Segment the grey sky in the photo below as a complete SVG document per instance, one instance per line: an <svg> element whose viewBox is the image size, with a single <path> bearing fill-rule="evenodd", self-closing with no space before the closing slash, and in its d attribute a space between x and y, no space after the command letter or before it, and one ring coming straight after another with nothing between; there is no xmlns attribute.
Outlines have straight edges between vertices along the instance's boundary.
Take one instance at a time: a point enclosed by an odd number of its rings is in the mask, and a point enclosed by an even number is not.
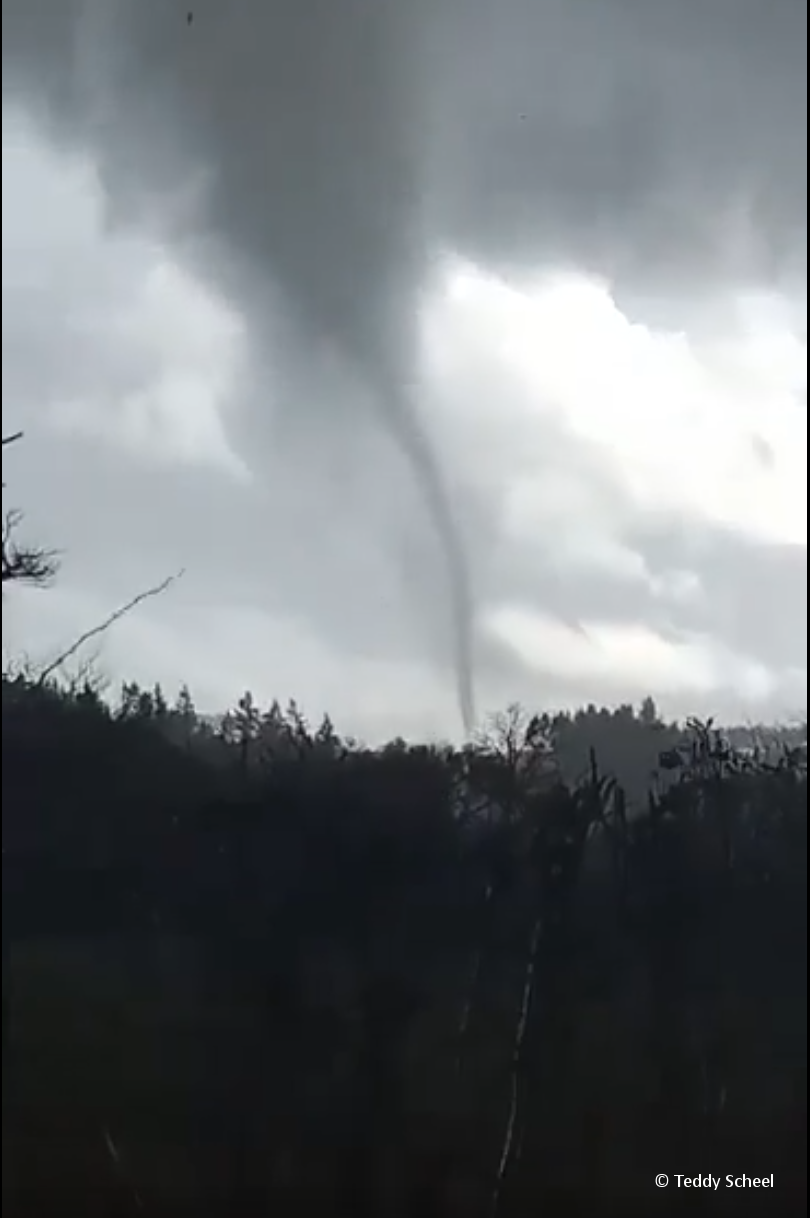
<svg viewBox="0 0 810 1218"><path fill-rule="evenodd" d="M479 704L637 697L649 688L674 709L792 713L806 700L806 5L794 0L523 0L396 3L392 0L3 0L3 391L6 422L30 433L6 474L34 529L67 552L59 589L8 605L4 642L41 655L117 600L180 565L189 573L168 599L148 605L104 646L107 671L189 681L209 704L235 696L247 682L260 696L295 695L361 731L452 731L455 719L446 552L438 547L394 414L410 410L429 439L471 573Z"/></svg>

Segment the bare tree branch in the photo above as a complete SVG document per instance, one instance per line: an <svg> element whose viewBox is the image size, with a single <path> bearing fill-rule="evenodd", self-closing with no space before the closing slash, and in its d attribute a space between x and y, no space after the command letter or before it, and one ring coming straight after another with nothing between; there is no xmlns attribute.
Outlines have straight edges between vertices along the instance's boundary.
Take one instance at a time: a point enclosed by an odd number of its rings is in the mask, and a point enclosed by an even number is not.
<svg viewBox="0 0 810 1218"><path fill-rule="evenodd" d="M56 553L39 547L20 546L14 540L13 535L23 519L22 513L15 508L5 513L2 529L1 582L19 582L42 586L47 585L56 573L58 565ZM24 432L18 431L2 438L2 447L13 443L22 438Z"/></svg>
<svg viewBox="0 0 810 1218"><path fill-rule="evenodd" d="M26 583L42 586L50 582L56 572L58 563L56 552L34 547L19 546L14 540L13 535L23 518L22 513L15 508L5 514L2 527L2 552L0 556L0 583L15 582Z"/></svg>
<svg viewBox="0 0 810 1218"><path fill-rule="evenodd" d="M38 675L37 684L41 686L68 660L74 656L88 641L104 633L118 621L146 600L161 594L182 577L185 572L181 569L154 586L142 591L115 610L101 622L83 633L53 661L46 665Z"/></svg>

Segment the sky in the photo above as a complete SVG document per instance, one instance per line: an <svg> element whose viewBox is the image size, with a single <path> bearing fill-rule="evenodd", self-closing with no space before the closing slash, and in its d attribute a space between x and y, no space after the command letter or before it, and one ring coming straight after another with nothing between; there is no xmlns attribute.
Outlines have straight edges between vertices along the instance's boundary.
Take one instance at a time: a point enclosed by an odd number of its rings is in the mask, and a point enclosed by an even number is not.
<svg viewBox="0 0 810 1218"><path fill-rule="evenodd" d="M3 605L3 653L43 664L122 602L182 567L184 577L110 630L93 661L108 680L160 681L169 694L187 680L201 709L222 710L249 688L260 701L294 698L314 717L327 709L340 727L371 741L394 734L449 737L512 700L543 708L655 698L667 714L714 713L727 721L795 718L807 706L806 5L798 0L430 0L23 0L3 0L3 427L26 435L5 457L6 496L25 509L27 534L62 552L61 575L48 591L13 589Z"/></svg>

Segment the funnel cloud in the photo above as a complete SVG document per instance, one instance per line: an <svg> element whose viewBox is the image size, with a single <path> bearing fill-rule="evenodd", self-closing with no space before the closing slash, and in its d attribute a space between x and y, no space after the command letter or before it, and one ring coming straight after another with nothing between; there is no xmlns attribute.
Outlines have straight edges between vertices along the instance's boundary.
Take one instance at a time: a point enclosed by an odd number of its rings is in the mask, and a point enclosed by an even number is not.
<svg viewBox="0 0 810 1218"><path fill-rule="evenodd" d="M465 482L464 454L475 446L475 414L490 388L471 373L454 420L470 432L458 442L428 411L420 386L422 304L434 267L457 258L521 288L541 271L573 270L609 287L610 303L594 305L593 344L574 318L570 344L547 349L548 328L531 332L520 358L545 366L531 408L554 410L589 359L599 368L599 405L619 416L637 386L636 354L643 336L664 395L672 373L655 334L709 333L733 294L799 299L806 294L806 2L800 0L390 0L3 0L3 95L44 129L54 144L90 157L103 188L109 228L153 236L244 319L256 369L243 410L228 421L229 439L258 472L283 433L323 447L368 425L369 410L405 458L443 556L459 707L467 729L475 721L473 653L480 687L486 680L486 600L540 601L543 613L572 626L610 614L589 587L569 596L570 582L534 552L553 550L569 500L553 479L570 442L582 483L583 522L571 544L582 563L592 557L583 535L603 523L598 505L604 492L621 522L636 509L612 473L608 492L592 468L603 449L554 434L541 453L546 482L530 488L552 525L532 532L513 571L504 557L500 471L501 431L480 441L481 465ZM359 388L313 386L324 349ZM482 324L468 367L491 339L501 360L499 321L480 304ZM634 370L612 400L603 387L626 367ZM491 412L505 432L514 416L498 397ZM586 421L590 437L604 435L596 406ZM528 448L505 461L513 473L534 455ZM621 367L605 355L624 343L629 354ZM264 393L269 368L284 391ZM628 614L654 612L633 596ZM678 477L679 489L698 484L695 472ZM693 374L683 372L684 392L698 392ZM766 474L762 443L751 457ZM486 587L487 571L498 571L499 587ZM499 297L487 279L487 300Z"/></svg>
<svg viewBox="0 0 810 1218"><path fill-rule="evenodd" d="M369 385L378 416L409 463L442 552L449 587L459 707L466 732L473 727L473 604L467 559L440 467L412 393L416 355L417 294L429 254L424 239L425 190L420 178L419 8L382 0L275 0L270 4L201 0L194 6L162 0L86 0L71 9L46 4L4 13L4 55L14 49L15 77L26 60L29 75L21 85L51 104L51 115L70 138L92 142L114 210L131 223L174 218L173 238L214 260L228 288L267 310L271 288L309 338L328 342ZM176 208L193 182L201 183L179 215Z"/></svg>

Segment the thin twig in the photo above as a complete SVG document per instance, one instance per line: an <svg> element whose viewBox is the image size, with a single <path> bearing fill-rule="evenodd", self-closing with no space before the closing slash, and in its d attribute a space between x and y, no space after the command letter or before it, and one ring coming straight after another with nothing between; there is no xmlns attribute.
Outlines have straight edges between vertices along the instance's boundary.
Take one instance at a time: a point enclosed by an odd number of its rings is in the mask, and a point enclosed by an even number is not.
<svg viewBox="0 0 810 1218"><path fill-rule="evenodd" d="M162 582L141 592L119 607L100 623L84 632L65 650L53 661L45 666L39 673L37 684L42 687L46 680L90 640L105 632L114 624L144 601L163 593L185 573L181 570L165 578Z"/></svg>
<svg viewBox="0 0 810 1218"><path fill-rule="evenodd" d="M121 1153L119 1148L114 1141L108 1127L104 1126L102 1130L102 1137L115 1170L122 1182L130 1192L136 1211L144 1210L144 1204L141 1196L125 1169Z"/></svg>
<svg viewBox="0 0 810 1218"><path fill-rule="evenodd" d="M498 1218L502 1194L507 1174L513 1154L514 1137L518 1119L519 1097L526 1036L534 992L537 954L543 928L543 921L539 916L534 923L527 957L518 1018L512 1049L510 1076L510 1100L497 1172L490 1200L490 1218Z"/></svg>

